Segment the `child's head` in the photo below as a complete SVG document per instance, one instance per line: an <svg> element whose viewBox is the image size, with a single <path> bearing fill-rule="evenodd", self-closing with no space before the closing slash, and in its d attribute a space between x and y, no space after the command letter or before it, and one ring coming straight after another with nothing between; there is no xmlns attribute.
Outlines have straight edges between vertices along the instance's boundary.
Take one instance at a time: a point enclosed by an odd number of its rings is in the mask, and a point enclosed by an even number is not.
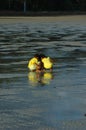
<svg viewBox="0 0 86 130"><path fill-rule="evenodd" d="M47 57L43 54L40 54L41 59L42 58L43 58Z"/></svg>
<svg viewBox="0 0 86 130"><path fill-rule="evenodd" d="M39 54L35 54L34 57L37 58L39 57Z"/></svg>

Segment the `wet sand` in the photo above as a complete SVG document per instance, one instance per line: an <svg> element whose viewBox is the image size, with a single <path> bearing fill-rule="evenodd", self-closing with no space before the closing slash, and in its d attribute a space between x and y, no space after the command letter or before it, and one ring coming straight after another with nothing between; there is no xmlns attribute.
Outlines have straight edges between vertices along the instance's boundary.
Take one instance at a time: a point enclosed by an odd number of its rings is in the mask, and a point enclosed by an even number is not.
<svg viewBox="0 0 86 130"><path fill-rule="evenodd" d="M56 21L61 22L81 22L86 23L86 15L71 15L67 16L38 16L34 17L36 16L32 17L28 16L30 17L20 17L22 16L18 17L14 17L16 16L12 17L2 16L0 18L0 24L3 23L14 23L29 22L58 22Z"/></svg>

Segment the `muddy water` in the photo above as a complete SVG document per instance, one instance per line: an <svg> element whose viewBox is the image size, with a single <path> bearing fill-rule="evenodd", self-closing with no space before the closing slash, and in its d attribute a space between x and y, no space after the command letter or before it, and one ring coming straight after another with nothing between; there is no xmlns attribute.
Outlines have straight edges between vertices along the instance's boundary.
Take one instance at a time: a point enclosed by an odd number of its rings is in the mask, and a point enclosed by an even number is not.
<svg viewBox="0 0 86 130"><path fill-rule="evenodd" d="M86 126L86 116L85 118L86 110L86 17L78 16L78 18L72 16L68 17L56 17L52 19L47 17L43 18L22 18L18 20L18 18L9 19L0 18L0 29L0 130L28 130L55 129L59 129L61 130L66 129L71 130L77 129L84 130ZM40 53L41 52L48 56L52 57L54 64L53 72L46 72L40 75L36 73L29 72L27 65L30 58L36 53Z"/></svg>

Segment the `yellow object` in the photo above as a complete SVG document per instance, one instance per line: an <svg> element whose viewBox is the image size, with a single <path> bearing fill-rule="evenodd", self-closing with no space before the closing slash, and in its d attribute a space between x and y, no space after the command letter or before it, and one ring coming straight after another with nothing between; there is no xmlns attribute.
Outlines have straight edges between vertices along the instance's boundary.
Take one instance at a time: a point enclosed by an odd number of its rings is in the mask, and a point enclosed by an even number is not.
<svg viewBox="0 0 86 130"><path fill-rule="evenodd" d="M44 75L44 79L52 79L52 74L49 72L45 72Z"/></svg>
<svg viewBox="0 0 86 130"><path fill-rule="evenodd" d="M50 82L53 78L52 73L48 72L45 72L43 76L42 82L45 84L50 84Z"/></svg>
<svg viewBox="0 0 86 130"><path fill-rule="evenodd" d="M35 57L31 59L28 64L28 68L32 71L36 69L36 65L38 61L37 58L36 59Z"/></svg>
<svg viewBox="0 0 86 130"><path fill-rule="evenodd" d="M28 77L29 81L32 86L34 86L38 83L37 76L35 72L29 72Z"/></svg>
<svg viewBox="0 0 86 130"><path fill-rule="evenodd" d="M29 84L33 86L38 86L39 82L41 84L45 84L49 85L51 81L53 78L53 77L52 73L48 72L43 73L43 75L42 75L39 73L33 72L29 72L28 75Z"/></svg>
<svg viewBox="0 0 86 130"><path fill-rule="evenodd" d="M51 61L50 57L46 57L48 58L43 58L42 61L44 65L44 68L47 69L51 69L53 65L53 63Z"/></svg>

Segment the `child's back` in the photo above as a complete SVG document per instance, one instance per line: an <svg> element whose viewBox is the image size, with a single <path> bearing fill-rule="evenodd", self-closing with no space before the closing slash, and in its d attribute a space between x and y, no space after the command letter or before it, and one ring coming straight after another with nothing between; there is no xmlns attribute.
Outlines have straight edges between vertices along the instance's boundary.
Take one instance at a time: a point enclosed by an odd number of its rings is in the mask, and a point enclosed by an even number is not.
<svg viewBox="0 0 86 130"><path fill-rule="evenodd" d="M36 70L36 65L38 62L38 56L40 55L37 54L35 55L34 56L31 60L30 60L28 64L28 68L32 71Z"/></svg>
<svg viewBox="0 0 86 130"><path fill-rule="evenodd" d="M44 65L45 70L46 69L51 69L53 66L53 64L50 58L51 57L44 57L43 59L42 57L42 61Z"/></svg>

